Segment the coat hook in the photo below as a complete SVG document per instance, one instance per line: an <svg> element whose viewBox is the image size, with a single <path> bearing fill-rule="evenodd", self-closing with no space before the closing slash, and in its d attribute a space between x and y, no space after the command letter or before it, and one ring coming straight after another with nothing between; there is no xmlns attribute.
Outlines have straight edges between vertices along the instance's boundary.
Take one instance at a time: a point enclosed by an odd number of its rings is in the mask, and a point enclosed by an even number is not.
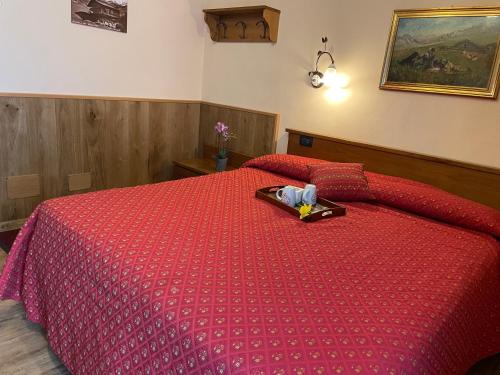
<svg viewBox="0 0 500 375"><path fill-rule="evenodd" d="M246 39L246 30L247 26L245 22L241 21L237 22L236 25L237 27L240 23L242 25L242 29L243 33L244 34L240 35L240 39Z"/></svg>
<svg viewBox="0 0 500 375"><path fill-rule="evenodd" d="M220 25L221 26L223 27L223 38L226 39L227 37L227 25L223 22L222 21L220 22L216 25L218 31Z"/></svg>
<svg viewBox="0 0 500 375"><path fill-rule="evenodd" d="M257 22L256 25L257 26L260 24L264 25L263 26L264 32L265 33L260 36L261 39L266 39L267 37L268 27L267 23L263 20L261 20Z"/></svg>

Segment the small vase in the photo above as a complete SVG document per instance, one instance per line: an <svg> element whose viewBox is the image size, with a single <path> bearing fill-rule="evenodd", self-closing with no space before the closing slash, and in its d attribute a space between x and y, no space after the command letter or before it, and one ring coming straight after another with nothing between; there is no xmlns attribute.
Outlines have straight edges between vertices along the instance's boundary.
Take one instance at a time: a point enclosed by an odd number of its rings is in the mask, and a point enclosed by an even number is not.
<svg viewBox="0 0 500 375"><path fill-rule="evenodd" d="M216 158L216 171L219 172L225 171L225 170L227 166L228 158L220 159L222 158Z"/></svg>

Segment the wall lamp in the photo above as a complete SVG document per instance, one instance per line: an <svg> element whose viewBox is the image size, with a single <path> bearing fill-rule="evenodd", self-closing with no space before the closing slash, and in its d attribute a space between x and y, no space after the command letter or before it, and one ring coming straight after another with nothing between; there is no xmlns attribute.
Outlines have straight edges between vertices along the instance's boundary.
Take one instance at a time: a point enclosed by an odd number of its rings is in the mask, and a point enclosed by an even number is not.
<svg viewBox="0 0 500 375"><path fill-rule="evenodd" d="M323 85L330 86L332 85L336 75L336 69L335 62L331 53L327 50L327 46L328 38L323 36L322 41L324 44L324 50L318 51L316 63L314 71L309 72L309 76L311 80L311 83L314 88L321 88ZM318 67L320 61L323 56L327 56L331 59L331 63L323 74Z"/></svg>

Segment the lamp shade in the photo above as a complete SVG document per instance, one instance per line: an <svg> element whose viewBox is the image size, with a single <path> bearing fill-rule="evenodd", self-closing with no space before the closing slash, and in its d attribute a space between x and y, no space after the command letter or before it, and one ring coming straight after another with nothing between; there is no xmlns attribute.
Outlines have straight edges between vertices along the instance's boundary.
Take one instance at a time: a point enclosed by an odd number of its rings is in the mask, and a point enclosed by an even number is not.
<svg viewBox="0 0 500 375"><path fill-rule="evenodd" d="M335 83L335 81L337 73L336 67L334 63L332 63L327 69L324 74L322 81L326 87L332 87Z"/></svg>

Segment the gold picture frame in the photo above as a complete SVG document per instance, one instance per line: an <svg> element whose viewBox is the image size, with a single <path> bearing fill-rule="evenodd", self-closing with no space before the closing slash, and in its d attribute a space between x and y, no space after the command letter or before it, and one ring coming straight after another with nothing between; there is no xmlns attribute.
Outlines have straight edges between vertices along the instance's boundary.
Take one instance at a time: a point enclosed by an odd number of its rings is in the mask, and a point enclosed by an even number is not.
<svg viewBox="0 0 500 375"><path fill-rule="evenodd" d="M500 7L469 7L461 8L415 9L394 11L392 25L387 46L380 88L386 90L396 90L480 97L495 99L498 95L500 84Z"/></svg>

